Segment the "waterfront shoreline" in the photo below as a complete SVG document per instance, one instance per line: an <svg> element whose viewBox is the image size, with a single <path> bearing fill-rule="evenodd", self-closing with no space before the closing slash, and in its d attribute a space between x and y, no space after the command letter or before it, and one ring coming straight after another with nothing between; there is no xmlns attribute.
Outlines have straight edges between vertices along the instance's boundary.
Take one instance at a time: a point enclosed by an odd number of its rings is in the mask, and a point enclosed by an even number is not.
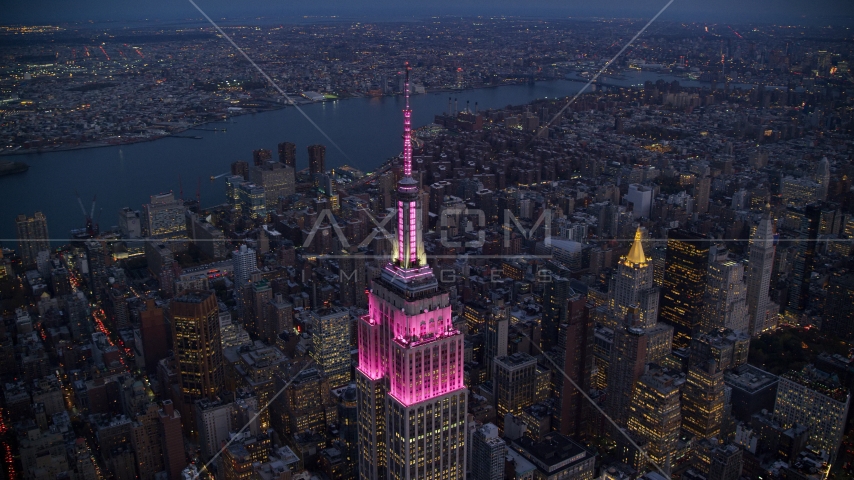
<svg viewBox="0 0 854 480"><path fill-rule="evenodd" d="M244 112L237 114L225 114L224 119L211 120L195 123L184 128L178 129L167 135L162 135L143 138L130 138L125 141L114 142L96 141L75 145L62 145L52 148L19 149L12 151L0 151L0 158L21 155L37 155L78 150L129 145L154 141L172 137L193 129L203 126L249 115L269 112L286 109L291 106L301 106L326 103L331 100L322 101L299 101L288 104ZM461 89L449 88L441 88L426 90L424 95L447 93L458 93L486 89L491 89L509 86L516 86L528 84L527 81L518 80L495 85L483 85ZM568 81L578 83L586 83L589 79L581 77L566 76L562 78L536 80L537 83L547 83L557 81ZM400 96L400 93L375 96L367 95L351 95L340 97L332 101L339 101L362 98L379 98ZM620 87L624 85L601 84L606 87ZM663 76L675 76L672 74L654 72ZM595 93L594 89L582 93ZM628 80L627 76L617 80ZM677 80L686 81L681 78Z"/></svg>
<svg viewBox="0 0 854 480"><path fill-rule="evenodd" d="M100 141L76 145L62 145L55 148L43 149L21 149L9 152L0 152L0 157L9 157L17 155L36 155L78 150L90 149L130 145L155 141L172 137L177 138L183 138L175 136L199 127L247 115L275 111L285 109L286 105L275 108L270 108L227 116L223 119L206 121L193 124L185 128L177 129L167 135L162 135L143 138L131 138L126 141L115 142L111 143Z"/></svg>
<svg viewBox="0 0 854 480"><path fill-rule="evenodd" d="M54 148L19 149L17 150L0 152L0 157L10 157L18 155L37 155L79 150L130 145L154 141L169 138L199 127L215 123L224 122L230 119L249 115L282 110L291 106L310 105L324 103L330 100L326 100L318 102L294 102L290 104L284 104L280 106L250 111L243 113L227 115L222 119L205 121L193 124L185 128L178 129L169 134L144 138L131 138L126 141L109 143L102 140L84 144L72 145L61 145ZM506 83L498 85L486 85L466 88L462 90L446 88L425 91L424 95L444 93L452 93L483 89L497 88L507 86L525 85L525 82L521 82ZM366 95L356 96L338 97L335 101L363 98L375 98L394 97L401 94L388 94L375 97ZM550 80L540 80L540 82L552 82L566 79L552 79Z"/></svg>

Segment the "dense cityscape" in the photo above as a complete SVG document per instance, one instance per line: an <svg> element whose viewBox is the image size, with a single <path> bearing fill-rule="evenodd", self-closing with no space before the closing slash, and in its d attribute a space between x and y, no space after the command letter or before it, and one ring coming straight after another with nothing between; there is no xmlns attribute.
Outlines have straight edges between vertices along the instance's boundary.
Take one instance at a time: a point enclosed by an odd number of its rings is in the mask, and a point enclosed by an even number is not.
<svg viewBox="0 0 854 480"><path fill-rule="evenodd" d="M399 93L402 87L401 59L409 59L415 67L413 93L494 86L523 82L592 75L617 53L644 22L638 21L538 21L515 19L445 20L400 24L337 24L285 26L236 26L223 29L289 94L286 99L241 57L212 27L103 30L65 27L8 27L0 32L4 62L0 67L0 110L4 115L0 131L0 152L39 151L150 140L183 131L196 124L250 112L280 108L291 103ZM806 89L818 85L843 85L852 80L846 56L850 33L830 28L775 26L749 26L741 33L723 25L671 25L640 41L615 61L603 75L619 75L623 70L643 68L679 73L688 79L746 84Z"/></svg>
<svg viewBox="0 0 854 480"><path fill-rule="evenodd" d="M533 480L704 480L853 478L854 428L849 406L854 385L854 134L854 38L848 28L659 22L624 49L648 20L548 20L438 17L406 23L339 22L288 24L93 29L79 24L10 26L0 28L0 174L6 182L28 176L25 154L163 140L245 114L362 97L402 98L398 128L374 135L401 139L393 157L366 168L326 162L334 146L283 135L275 150L258 144L218 177L226 202L209 206L190 191L152 191L146 204L107 205L105 216L77 195L84 220L71 232L55 232L50 215L1 201L14 215L15 238L0 241L0 472L15 480L339 480L412 479ZM568 81L586 88L572 95L492 108L454 101L455 91ZM430 124L413 124L411 100L432 92L453 93ZM631 86L624 80L635 72L653 72L662 78ZM69 200L36 191L44 205Z"/></svg>

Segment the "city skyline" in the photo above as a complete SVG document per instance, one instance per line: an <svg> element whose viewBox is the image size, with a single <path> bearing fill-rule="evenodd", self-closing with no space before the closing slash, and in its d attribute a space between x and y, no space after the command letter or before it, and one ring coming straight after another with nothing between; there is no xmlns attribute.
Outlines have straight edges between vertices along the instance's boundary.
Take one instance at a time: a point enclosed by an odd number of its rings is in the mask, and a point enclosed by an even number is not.
<svg viewBox="0 0 854 480"><path fill-rule="evenodd" d="M358 6L339 0L325 0L307 5L273 5L265 0L252 0L237 6L221 0L209 0L198 5L220 20L231 20L264 17L269 21L304 16L333 21L337 18L377 21L397 21L407 19L421 19L434 16L454 16L503 15L546 18L587 17L604 17L635 18L649 16L667 2L656 4L648 2L640 4L626 0L610 0L593 5L580 2L566 2L555 0L540 0L521 6L508 0L495 1L477 0L461 4L447 1L431 2L430 6L410 0L398 1L381 0ZM662 20L721 22L741 24L762 21L797 23L815 25L851 25L852 18L850 14L841 17L837 14L845 10L846 2L842 0L823 0L807 4L795 0L777 1L765 0L749 3L727 0L710 6L697 1L678 2ZM106 21L149 21L202 20L190 3L178 4L161 0L128 8L102 0L88 0L72 7L65 2L53 0L39 0L25 9L19 4L11 5L6 22L10 23Z"/></svg>
<svg viewBox="0 0 854 480"><path fill-rule="evenodd" d="M209 25L118 22L101 30L49 25L0 27L0 147L0 203L11 205L1 215L0 264L0 475L19 480L54 478L137 480L358 480L449 479L707 480L848 478L852 473L850 407L854 354L854 210L854 57L847 29L782 25L677 21L713 7L687 1L631 6L619 0L590 6L591 11L648 11L633 19L548 19L553 2L488 7L528 9L534 17L442 17L402 22L307 19L286 25L222 19L229 5L188 1ZM786 2L723 6L744 20L761 12L766 22L803 11ZM456 12L486 7L474 1L453 6ZM129 9L104 6L103 18ZM81 17L101 4L77 5ZM395 5L412 16L414 3ZM321 0L313 9L341 6ZM833 1L809 6L839 9Z"/></svg>

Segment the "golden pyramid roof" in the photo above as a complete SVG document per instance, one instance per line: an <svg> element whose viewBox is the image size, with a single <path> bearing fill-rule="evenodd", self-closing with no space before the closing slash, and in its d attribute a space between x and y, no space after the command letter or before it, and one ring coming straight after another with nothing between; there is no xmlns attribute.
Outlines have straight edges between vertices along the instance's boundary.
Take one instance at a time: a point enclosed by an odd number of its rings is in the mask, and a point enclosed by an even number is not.
<svg viewBox="0 0 854 480"><path fill-rule="evenodd" d="M647 261L642 246L642 232L639 226L635 234L634 241L625 259L625 263L628 265L639 264L645 264Z"/></svg>

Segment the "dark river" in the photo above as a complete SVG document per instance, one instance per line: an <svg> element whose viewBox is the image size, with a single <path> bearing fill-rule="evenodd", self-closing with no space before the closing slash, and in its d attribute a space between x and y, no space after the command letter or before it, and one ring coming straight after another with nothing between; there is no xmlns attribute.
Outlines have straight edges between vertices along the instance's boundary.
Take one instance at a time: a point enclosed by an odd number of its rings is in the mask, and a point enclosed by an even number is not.
<svg viewBox="0 0 854 480"><path fill-rule="evenodd" d="M307 105L301 107L332 139L344 153L334 147L293 108L236 117L226 122L206 125L200 128L226 127L226 132L191 130L183 134L204 137L200 139L168 138L128 145L13 156L3 158L29 163L29 172L0 178L0 240L3 246L16 248L15 217L22 212L30 215L39 210L46 215L50 236L62 244L72 228L83 228L85 221L74 192L79 193L88 212L93 196L97 196L96 219L103 231L118 223L118 211L125 206L140 210L150 195L169 191L179 192L179 175L183 186L184 198L194 198L199 184L202 206L209 206L225 202L225 186L222 177L211 183L210 177L228 172L230 163L239 160L251 161L252 150L260 148L272 149L275 159L278 142L289 141L297 143L298 169L307 168L307 146L318 143L327 144L326 168L331 168L347 164L368 173L390 157L399 154L401 147L403 97L381 97L377 98L357 98ZM476 101L480 110L527 103L535 99L561 97L575 94L585 84L571 81L548 82L412 96L413 127L431 123L435 115L447 111L449 97L457 97L459 109L463 109L468 101L472 110ZM628 85L661 78L669 81L674 78L649 72L628 73L622 79L608 78L606 83ZM698 82L679 81L683 84L697 86Z"/></svg>

